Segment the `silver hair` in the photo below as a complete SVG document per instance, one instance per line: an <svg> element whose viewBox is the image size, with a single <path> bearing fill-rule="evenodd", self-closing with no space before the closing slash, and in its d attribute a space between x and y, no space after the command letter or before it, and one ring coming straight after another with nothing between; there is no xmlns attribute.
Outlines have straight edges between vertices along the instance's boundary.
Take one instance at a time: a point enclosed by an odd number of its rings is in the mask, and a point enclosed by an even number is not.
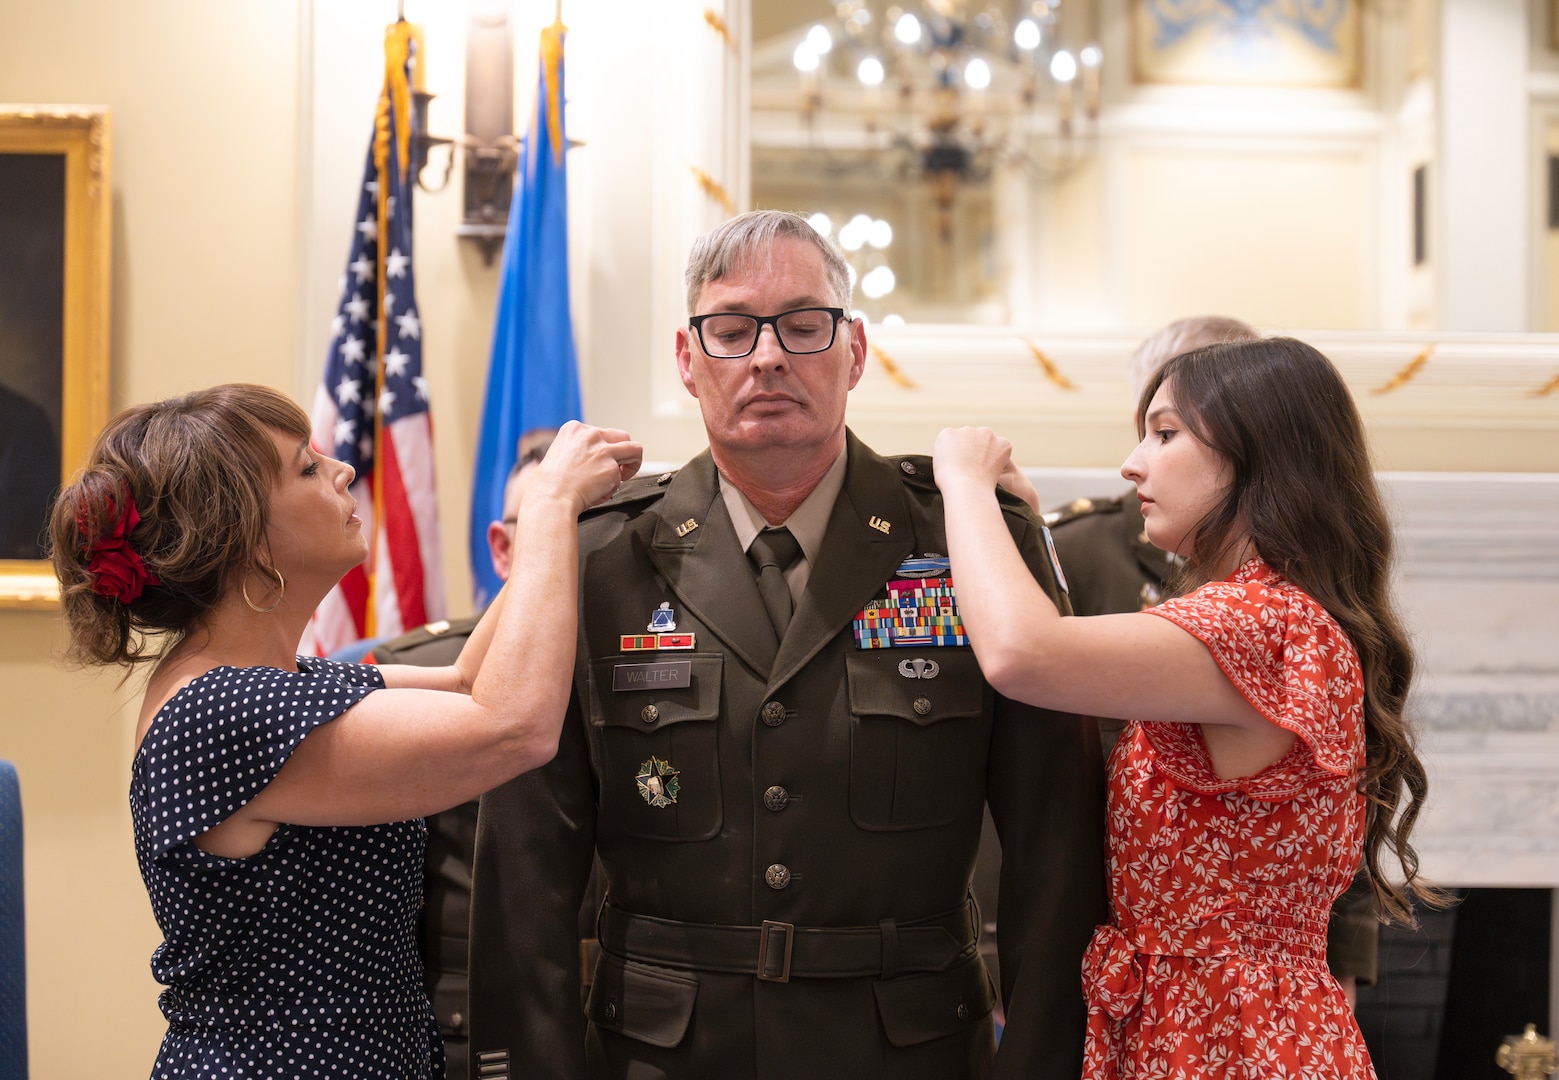
<svg viewBox="0 0 1559 1080"><path fill-rule="evenodd" d="M694 242L687 264L686 275L688 314L693 314L704 286L739 270L770 266L774 241L783 238L793 238L813 244L822 255L826 278L840 306L848 312L851 308L852 290L848 265L834 241L819 234L800 213L775 210L754 210L734 216Z"/></svg>
<svg viewBox="0 0 1559 1080"><path fill-rule="evenodd" d="M1142 389L1158 369L1175 356L1211 345L1260 339L1260 335L1253 327L1240 320L1223 316L1195 316L1174 321L1145 339L1132 354L1130 376L1134 396L1140 396Z"/></svg>

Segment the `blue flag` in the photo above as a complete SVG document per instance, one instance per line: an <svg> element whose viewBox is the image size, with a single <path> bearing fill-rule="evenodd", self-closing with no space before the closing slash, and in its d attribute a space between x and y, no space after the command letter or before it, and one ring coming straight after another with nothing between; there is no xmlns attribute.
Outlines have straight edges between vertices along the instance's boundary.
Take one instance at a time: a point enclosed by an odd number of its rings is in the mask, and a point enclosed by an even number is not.
<svg viewBox="0 0 1559 1080"><path fill-rule="evenodd" d="M581 419L581 403L570 307L567 242L566 138L563 125L564 83L563 44L565 27L559 22L542 31L537 101L525 143L521 172L511 208L503 253L496 322L475 465L470 532L470 553L477 608L491 602L502 583L493 571L486 535L489 523L502 518L503 491L522 435L540 428L555 428L570 419Z"/></svg>

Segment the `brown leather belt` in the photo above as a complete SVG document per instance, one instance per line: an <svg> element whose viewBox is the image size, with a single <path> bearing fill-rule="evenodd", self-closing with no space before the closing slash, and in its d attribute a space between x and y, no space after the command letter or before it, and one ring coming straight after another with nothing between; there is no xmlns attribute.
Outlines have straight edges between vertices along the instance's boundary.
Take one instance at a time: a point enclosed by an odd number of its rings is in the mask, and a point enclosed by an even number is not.
<svg viewBox="0 0 1559 1080"><path fill-rule="evenodd" d="M789 923L766 921L760 926L729 926L687 923L633 914L606 902L600 911L597 929L603 951L628 959L679 969L753 975L761 981L787 982L793 977L823 978L890 977L899 974L944 970L975 953L980 923L972 901L945 913L903 924L889 919L870 927L798 927Z"/></svg>

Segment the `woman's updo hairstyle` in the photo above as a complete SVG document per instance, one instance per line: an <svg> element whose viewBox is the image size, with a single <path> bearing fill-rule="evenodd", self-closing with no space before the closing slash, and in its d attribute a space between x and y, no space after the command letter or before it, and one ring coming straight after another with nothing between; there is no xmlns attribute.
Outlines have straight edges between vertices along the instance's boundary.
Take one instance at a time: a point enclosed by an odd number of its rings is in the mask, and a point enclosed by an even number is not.
<svg viewBox="0 0 1559 1080"><path fill-rule="evenodd" d="M51 558L61 587L61 605L71 632L71 658L84 664L127 666L157 660L191 633L225 594L235 573L269 569L264 550L270 493L281 467L272 437L273 430L304 441L311 435L308 417L296 403L272 388L250 384L225 384L164 401L130 407L113 418L96 440L85 465L59 495L50 519Z"/></svg>

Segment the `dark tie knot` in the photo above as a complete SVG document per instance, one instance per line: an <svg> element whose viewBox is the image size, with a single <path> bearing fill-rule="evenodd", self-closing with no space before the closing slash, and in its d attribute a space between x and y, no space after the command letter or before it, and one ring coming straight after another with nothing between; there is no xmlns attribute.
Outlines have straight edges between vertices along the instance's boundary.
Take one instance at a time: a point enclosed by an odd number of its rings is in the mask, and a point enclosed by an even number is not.
<svg viewBox="0 0 1559 1080"><path fill-rule="evenodd" d="M776 567L782 572L790 568L801 554L800 544L786 527L764 528L752 542L748 551L749 558L760 571L768 567Z"/></svg>

